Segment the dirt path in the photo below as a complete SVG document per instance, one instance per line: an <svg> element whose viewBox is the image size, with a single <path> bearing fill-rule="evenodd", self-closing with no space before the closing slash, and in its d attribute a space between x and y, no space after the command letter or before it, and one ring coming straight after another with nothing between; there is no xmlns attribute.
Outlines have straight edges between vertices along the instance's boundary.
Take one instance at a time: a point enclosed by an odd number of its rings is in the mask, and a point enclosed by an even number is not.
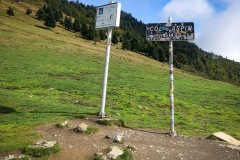
<svg viewBox="0 0 240 160"><path fill-rule="evenodd" d="M105 126L99 125L88 120L81 120L71 120L70 123L71 124L70 129L66 128L62 129L55 127L55 124L39 126L36 131L40 133L44 136L43 139L48 140L55 140L59 142L62 149L61 154L52 156L51 159L58 160L86 160L90 159L95 153L112 145L117 145L110 139L105 139L106 135L112 137L120 133L124 134L124 146L132 146L137 149L133 153L134 160L215 160L240 160L240 151L228 148L218 142L216 142L197 137L191 138L185 136L181 136L171 137L166 134L162 133L158 131L148 130L136 130L130 129L114 126ZM79 124L84 123L89 125L98 127L100 129L97 133L89 135L85 135L73 132L73 128Z"/></svg>

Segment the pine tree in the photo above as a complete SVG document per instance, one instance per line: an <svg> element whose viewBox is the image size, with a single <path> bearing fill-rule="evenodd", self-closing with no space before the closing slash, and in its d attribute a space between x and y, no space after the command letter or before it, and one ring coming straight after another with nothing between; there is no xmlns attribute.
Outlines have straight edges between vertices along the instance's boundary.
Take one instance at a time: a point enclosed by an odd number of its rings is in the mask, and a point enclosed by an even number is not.
<svg viewBox="0 0 240 160"><path fill-rule="evenodd" d="M119 42L118 39L117 34L114 32L112 36L112 42L114 45L118 43Z"/></svg>
<svg viewBox="0 0 240 160"><path fill-rule="evenodd" d="M36 13L36 16L38 20L45 20L47 15L43 9L44 8L40 8Z"/></svg>
<svg viewBox="0 0 240 160"><path fill-rule="evenodd" d="M93 26L90 26L88 31L86 35L85 34L84 38L90 40L94 40L95 30Z"/></svg>
<svg viewBox="0 0 240 160"><path fill-rule="evenodd" d="M106 32L103 30L99 30L100 41L101 40L105 40L107 37Z"/></svg>
<svg viewBox="0 0 240 160"><path fill-rule="evenodd" d="M131 48L131 44L129 40L125 39L122 45L122 49L125 49L130 50Z"/></svg>
<svg viewBox="0 0 240 160"><path fill-rule="evenodd" d="M29 8L26 9L26 14L28 15L32 14L32 10Z"/></svg>
<svg viewBox="0 0 240 160"><path fill-rule="evenodd" d="M94 30L94 43L96 46L96 43L100 41L100 39L99 32L96 30Z"/></svg>
<svg viewBox="0 0 240 160"><path fill-rule="evenodd" d="M162 47L160 47L158 48L159 58L160 63L161 62L165 62L166 60L166 56L164 51Z"/></svg>
<svg viewBox="0 0 240 160"><path fill-rule="evenodd" d="M84 38L88 33L88 26L86 22L84 21L83 21L81 29L81 33Z"/></svg>
<svg viewBox="0 0 240 160"><path fill-rule="evenodd" d="M64 22L65 28L65 29L69 30L72 29L72 24L73 26L71 17L65 16Z"/></svg>
<svg viewBox="0 0 240 160"><path fill-rule="evenodd" d="M56 27L56 23L54 15L54 13L51 8L50 8L45 20L44 25L49 28L55 28Z"/></svg>
<svg viewBox="0 0 240 160"><path fill-rule="evenodd" d="M14 16L14 12L12 8L10 7L9 7L6 13L11 16Z"/></svg>
<svg viewBox="0 0 240 160"><path fill-rule="evenodd" d="M135 52L138 52L140 48L140 44L138 39L134 37L130 42L131 44L131 50Z"/></svg>
<svg viewBox="0 0 240 160"><path fill-rule="evenodd" d="M81 30L81 23L80 19L75 19L74 23L73 24L73 30L76 32L80 32Z"/></svg>

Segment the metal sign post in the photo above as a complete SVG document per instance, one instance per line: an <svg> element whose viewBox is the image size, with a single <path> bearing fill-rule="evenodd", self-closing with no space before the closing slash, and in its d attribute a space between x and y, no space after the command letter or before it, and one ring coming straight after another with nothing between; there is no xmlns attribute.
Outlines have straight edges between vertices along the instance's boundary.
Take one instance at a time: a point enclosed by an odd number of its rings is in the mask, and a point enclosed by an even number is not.
<svg viewBox="0 0 240 160"><path fill-rule="evenodd" d="M173 80L174 82L173 75L173 41L169 41L169 66L170 72L169 70L170 82L170 135L172 136L176 136L176 133L174 129L174 85ZM172 19L173 18L169 17L168 24L170 27L172 24Z"/></svg>
<svg viewBox="0 0 240 160"><path fill-rule="evenodd" d="M115 27L119 27L120 23L121 4L122 3L113 3L115 2L111 0L109 4L101 6L100 5L97 9L96 20L95 28L97 29L108 28L108 32L106 49L105 66L104 72L104 76L102 92L102 97L101 110L99 114L100 118L104 118L106 116L105 113L105 108L106 96L107 86L108 76L109 62L110 52L112 33L112 28Z"/></svg>
<svg viewBox="0 0 240 160"><path fill-rule="evenodd" d="M170 17L169 16L168 23L150 23L146 25L146 36L147 40L152 41L169 41L169 66L170 72L169 70L170 82L170 95L169 93L170 99L170 135L172 136L176 136L176 132L174 129L174 91L173 64L173 41L188 41L193 40L195 39L194 28L194 23L192 22L188 22L172 23L172 18Z"/></svg>
<svg viewBox="0 0 240 160"><path fill-rule="evenodd" d="M99 114L99 115L101 118L105 117L105 109L106 93L107 88L108 72L109 64L110 50L111 44L112 32L112 28L109 28L108 31L107 43L106 48L105 66L104 75L103 86L102 93L102 97L101 110Z"/></svg>

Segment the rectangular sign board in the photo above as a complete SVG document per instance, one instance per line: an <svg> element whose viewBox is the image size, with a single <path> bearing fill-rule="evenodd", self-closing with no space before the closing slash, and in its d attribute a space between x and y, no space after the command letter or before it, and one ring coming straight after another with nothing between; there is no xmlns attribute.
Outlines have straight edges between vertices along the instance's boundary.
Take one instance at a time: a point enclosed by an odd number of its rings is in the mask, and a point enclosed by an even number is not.
<svg viewBox="0 0 240 160"><path fill-rule="evenodd" d="M185 22L183 23L171 23L171 25L170 25L167 23L150 23L146 25L146 36L147 40L152 41L190 41L195 39L194 28L194 23L192 22Z"/></svg>
<svg viewBox="0 0 240 160"><path fill-rule="evenodd" d="M97 7L96 23L95 26L96 29L107 28L115 27L119 27L120 23L121 5L121 3L113 3L109 4Z"/></svg>

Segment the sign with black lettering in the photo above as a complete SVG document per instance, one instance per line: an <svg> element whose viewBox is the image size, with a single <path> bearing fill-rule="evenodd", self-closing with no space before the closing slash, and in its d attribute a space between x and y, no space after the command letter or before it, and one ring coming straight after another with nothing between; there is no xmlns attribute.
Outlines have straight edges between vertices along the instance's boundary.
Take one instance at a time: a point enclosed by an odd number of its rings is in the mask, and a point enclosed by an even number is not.
<svg viewBox="0 0 240 160"><path fill-rule="evenodd" d="M119 27L120 23L121 4L122 3L112 3L110 4L109 4L97 7L96 21L95 26L96 29L106 28Z"/></svg>
<svg viewBox="0 0 240 160"><path fill-rule="evenodd" d="M195 39L194 27L194 23L192 22L186 22L182 23L170 23L172 24L164 23L150 23L146 25L146 36L147 40L152 41L190 41Z"/></svg>

